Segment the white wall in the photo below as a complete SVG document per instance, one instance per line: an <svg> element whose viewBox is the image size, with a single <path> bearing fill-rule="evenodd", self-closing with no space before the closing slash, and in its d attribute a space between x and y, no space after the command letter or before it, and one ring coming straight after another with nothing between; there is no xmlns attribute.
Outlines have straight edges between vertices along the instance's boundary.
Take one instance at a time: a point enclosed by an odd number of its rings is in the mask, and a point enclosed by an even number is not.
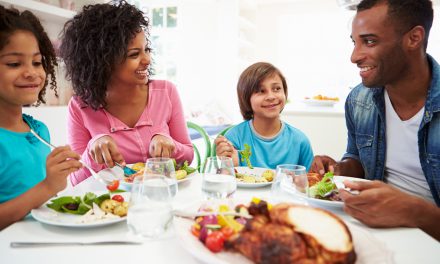
<svg viewBox="0 0 440 264"><path fill-rule="evenodd" d="M326 0L292 0L290 1L278 1L274 4L270 1L263 1L258 10L257 23L258 30L257 47L258 59L271 62L280 68L285 75L289 86L289 95L293 100L322 93L331 96L338 96L343 100L349 92L349 87L353 87L361 81L355 65L349 61L353 46L350 36L351 32L351 21L356 12L345 10L337 6L336 1ZM440 1L436 1L434 8L435 13L433 26L431 30L428 52L440 61Z"/></svg>

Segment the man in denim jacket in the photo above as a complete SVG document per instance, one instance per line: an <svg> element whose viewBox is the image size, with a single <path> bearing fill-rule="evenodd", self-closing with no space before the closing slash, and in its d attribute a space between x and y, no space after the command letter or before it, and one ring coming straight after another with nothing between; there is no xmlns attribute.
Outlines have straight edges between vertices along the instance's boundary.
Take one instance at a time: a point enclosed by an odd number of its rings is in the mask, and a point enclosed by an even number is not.
<svg viewBox="0 0 440 264"><path fill-rule="evenodd" d="M351 59L360 69L362 83L353 89L346 101L345 107L348 136L347 151L339 163L327 156L316 156L310 170L322 174L327 170L333 171L337 174L374 180L369 182L344 182L346 186L360 192L357 196L341 189L340 196L345 203L344 210L355 218L368 225L375 227L389 227L404 226L420 228L440 241L440 229L438 225L440 221L440 191L440 66L426 51L429 33L433 19L432 3L428 0L364 0L357 6L357 13L352 24L352 37L354 48Z"/></svg>

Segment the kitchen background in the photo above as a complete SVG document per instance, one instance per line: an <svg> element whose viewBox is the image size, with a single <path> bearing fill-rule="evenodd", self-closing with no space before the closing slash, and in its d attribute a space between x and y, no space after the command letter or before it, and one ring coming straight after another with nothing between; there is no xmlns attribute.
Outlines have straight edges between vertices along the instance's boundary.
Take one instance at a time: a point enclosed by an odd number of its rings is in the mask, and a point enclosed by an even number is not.
<svg viewBox="0 0 440 264"><path fill-rule="evenodd" d="M355 12L342 6L341 2L350 3L356 0L128 0L146 13L152 22L151 34L154 52L153 57L156 74L153 78L170 80L176 84L185 108L187 119L206 126L238 123L242 120L239 110L236 95L236 83L241 72L252 63L259 61L271 62L283 72L288 82L290 103L286 106L283 117L286 121L303 130L309 137L316 153L328 153L335 157L340 157L345 149L346 133L343 112L343 103L351 88L360 82L358 69L349 61L353 45L350 38L351 28L351 20ZM55 46L59 44L58 35L66 21L87 4L109 2L100 0L0 0L0 4L8 6L12 5L21 10L28 9L37 14L50 34ZM47 106L26 110L50 125L51 120L63 119L65 115L65 107L72 93L69 82L63 78L63 70L60 66L58 80L61 98L50 97ZM440 62L440 0L434 0L434 23L431 30L428 52ZM304 97L311 97L318 94L340 98L340 102L330 107L307 106L303 101ZM64 130L54 123L54 131L64 134ZM326 132L326 138L322 136L323 127ZM54 141L64 142L64 137Z"/></svg>

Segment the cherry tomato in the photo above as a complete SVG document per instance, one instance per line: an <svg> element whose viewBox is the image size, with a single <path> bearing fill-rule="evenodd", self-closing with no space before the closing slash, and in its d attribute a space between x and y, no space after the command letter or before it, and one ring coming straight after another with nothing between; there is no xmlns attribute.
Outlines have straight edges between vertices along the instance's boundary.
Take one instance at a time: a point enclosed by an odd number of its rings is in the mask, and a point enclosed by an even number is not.
<svg viewBox="0 0 440 264"><path fill-rule="evenodd" d="M200 234L200 229L197 228L197 226L193 225L191 227L191 232L194 236L198 238Z"/></svg>
<svg viewBox="0 0 440 264"><path fill-rule="evenodd" d="M123 201L124 203L124 199L123 196L119 195L114 195L112 198L112 200L114 200L122 203Z"/></svg>
<svg viewBox="0 0 440 264"><path fill-rule="evenodd" d="M118 189L119 185L119 180L113 180L110 184L106 186L109 191L112 192Z"/></svg>
<svg viewBox="0 0 440 264"><path fill-rule="evenodd" d="M220 230L223 235L226 240L232 236L235 232L232 228L228 226L225 226L220 229L222 230Z"/></svg>
<svg viewBox="0 0 440 264"><path fill-rule="evenodd" d="M222 232L218 231L215 231L207 235L207 237L205 243L206 247L210 250L215 253L219 252L223 249L224 241L224 236Z"/></svg>

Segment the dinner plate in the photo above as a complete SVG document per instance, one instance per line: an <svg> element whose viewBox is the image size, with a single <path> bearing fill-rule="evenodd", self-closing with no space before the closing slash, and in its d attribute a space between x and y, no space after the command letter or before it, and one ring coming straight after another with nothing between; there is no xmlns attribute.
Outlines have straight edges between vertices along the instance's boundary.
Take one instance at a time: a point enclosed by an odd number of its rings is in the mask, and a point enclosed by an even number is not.
<svg viewBox="0 0 440 264"><path fill-rule="evenodd" d="M304 103L310 106L320 106L329 107L334 105L339 102L338 101L330 100L324 100L308 99L304 99L303 102Z"/></svg>
<svg viewBox="0 0 440 264"><path fill-rule="evenodd" d="M342 208L344 203L341 201L333 201L320 199L316 198L308 197L304 194L296 191L294 187L291 182L284 180L281 185L283 189L284 190L289 193L293 195L304 199L309 203L312 205L320 207L335 208ZM369 181L367 180L358 178L343 176L334 176L334 181L337 181L341 182L345 180L358 181Z"/></svg>
<svg viewBox="0 0 440 264"><path fill-rule="evenodd" d="M255 167L252 169L242 166L244 167L235 167L235 168L238 173L245 174L255 177L261 177L261 176L264 172L264 171L268 170L267 168ZM248 183L237 180L237 187L242 188L258 188L268 186L272 184L272 182L249 183ZM274 173L274 178L275 176L275 171Z"/></svg>
<svg viewBox="0 0 440 264"><path fill-rule="evenodd" d="M224 251L217 253L213 253L203 245L203 243L198 240L198 238L191 234L191 227L194 221L183 218L175 217L173 221L176 234L184 248L197 259L203 263L223 264L230 263L253 263L248 259L239 253ZM351 232L357 257L356 264L375 263L393 263L393 259L392 254L381 241L378 240L366 230L358 226L348 223L346 223Z"/></svg>
<svg viewBox="0 0 440 264"><path fill-rule="evenodd" d="M120 167L116 166L112 167L114 168L107 168L97 172L99 178L100 177L105 180L114 179L119 179L120 181L120 185L123 189L127 190L131 190L132 183L128 182L125 181L126 177L124 175L123 171ZM177 180L177 183L182 183L192 179L192 177L197 173L195 172L188 175L183 179L179 180ZM132 164L129 164L128 167L132 167Z"/></svg>
<svg viewBox="0 0 440 264"><path fill-rule="evenodd" d="M83 228L96 227L108 225L120 222L125 221L127 217L110 218L106 219L101 219L91 222L84 223L80 222L82 215L76 215L65 213L58 212L54 210L47 207L46 205L50 200L40 207L36 209L31 210L31 214L34 219L40 222L45 224L58 226L79 228ZM128 193L117 193L123 196L125 201L128 201L130 194ZM84 193L80 195L74 195L84 197Z"/></svg>

